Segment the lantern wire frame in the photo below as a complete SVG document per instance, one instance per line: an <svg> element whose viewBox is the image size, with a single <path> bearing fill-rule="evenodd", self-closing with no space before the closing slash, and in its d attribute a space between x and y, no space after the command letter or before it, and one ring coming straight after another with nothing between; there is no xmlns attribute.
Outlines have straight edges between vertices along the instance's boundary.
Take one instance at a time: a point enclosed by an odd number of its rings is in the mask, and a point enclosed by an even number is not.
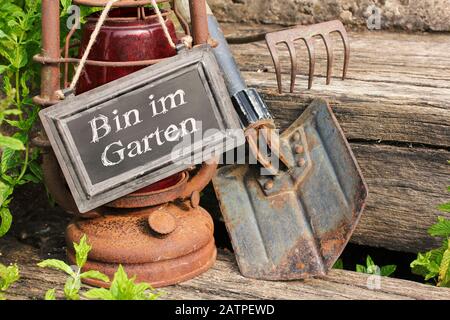
<svg viewBox="0 0 450 320"><path fill-rule="evenodd" d="M64 64L64 88L69 87L69 64L73 65L79 63L81 59L70 57L69 54L71 48L75 48L80 45L79 41L72 41L73 36L78 28L79 24L74 24L65 39L63 48L59 51L65 56L58 58L53 58L45 57L41 54L35 55L34 60L42 64ZM151 8L152 5L150 0L122 0L114 3L112 8L136 8L136 19L140 20L156 18L156 13L147 14L145 8ZM109 61L87 60L86 65L109 67L126 67L149 66L163 61L167 58L157 59L131 61ZM190 36L190 30L189 25L179 12L173 0L156 0L157 3L164 6L164 12L161 14L165 17L175 14L185 34ZM108 0L75 0L72 2L76 5L102 8L107 4ZM130 17L125 18L121 17L108 17L106 21L120 21L125 19L129 20ZM39 101L35 101L40 104Z"/></svg>

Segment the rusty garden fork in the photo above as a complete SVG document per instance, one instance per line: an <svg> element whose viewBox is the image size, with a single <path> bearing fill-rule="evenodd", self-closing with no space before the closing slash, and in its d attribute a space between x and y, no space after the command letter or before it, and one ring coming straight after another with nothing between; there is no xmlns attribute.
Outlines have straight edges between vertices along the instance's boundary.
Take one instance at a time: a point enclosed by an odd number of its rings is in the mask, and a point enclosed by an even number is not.
<svg viewBox="0 0 450 320"><path fill-rule="evenodd" d="M328 86L331 82L334 55L333 52L333 43L330 36L331 33L336 32L340 35L344 44L344 51L345 53L342 80L344 80L346 76L348 68L350 56L350 46L347 33L341 21L337 20L306 26L299 26L289 29L274 32L266 34L266 42L270 52L275 68L279 93L282 93L281 69L279 56L277 48L278 44L284 43L288 48L291 60L291 77L290 92L294 93L296 78L298 71L298 61L296 53L295 42L299 40L303 40L307 48L309 56L309 74L308 89L311 89L313 84L315 64L315 47L314 38L319 35L323 40L325 44L327 53L327 78L326 83Z"/></svg>

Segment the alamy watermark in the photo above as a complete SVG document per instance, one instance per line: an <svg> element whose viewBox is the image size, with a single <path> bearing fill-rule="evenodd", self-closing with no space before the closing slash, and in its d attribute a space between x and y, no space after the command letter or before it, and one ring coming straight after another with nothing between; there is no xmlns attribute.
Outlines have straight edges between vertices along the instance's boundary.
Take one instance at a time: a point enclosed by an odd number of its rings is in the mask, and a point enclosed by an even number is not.
<svg viewBox="0 0 450 320"><path fill-rule="evenodd" d="M66 27L70 30L74 28L79 29L81 28L81 22L80 24L81 16L81 9L79 6L75 5L70 5L72 6L68 7L67 12L68 16L66 22Z"/></svg>
<svg viewBox="0 0 450 320"><path fill-rule="evenodd" d="M366 10L366 14L367 18L366 23L368 29L371 30L380 30L382 21L381 20L382 14L382 10L378 7L375 5L370 5Z"/></svg>

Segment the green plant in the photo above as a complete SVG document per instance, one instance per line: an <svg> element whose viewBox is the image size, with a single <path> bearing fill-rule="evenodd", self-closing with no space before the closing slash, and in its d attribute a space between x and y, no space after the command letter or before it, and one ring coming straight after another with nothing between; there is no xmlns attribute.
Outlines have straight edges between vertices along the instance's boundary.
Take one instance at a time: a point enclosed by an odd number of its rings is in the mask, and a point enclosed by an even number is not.
<svg viewBox="0 0 450 320"><path fill-rule="evenodd" d="M7 267L2 264L0 264L0 300L5 300L5 296L4 295L5 291L9 289L10 286L18 280L19 280L20 276L19 269L17 265L11 265Z"/></svg>
<svg viewBox="0 0 450 320"><path fill-rule="evenodd" d="M30 182L40 182L42 178L42 173L36 161L38 157L38 151L30 149L29 134L37 117L37 108L33 105L29 96L31 91L35 89L35 80L38 76L37 67L32 61L32 56L38 52L40 43L39 18L40 0L25 0L21 1L3 1L0 16L0 75L2 75L3 91L6 97L0 104L0 124L5 123L10 126L11 136L0 135L0 149L2 150L0 170L0 236L4 235L10 228L12 217L8 207L15 187Z"/></svg>
<svg viewBox="0 0 450 320"><path fill-rule="evenodd" d="M1 90L6 98L0 101L0 125L6 124L9 128L9 135L0 134L0 149L1 153L0 176L0 237L7 233L11 225L12 217L9 207L13 193L16 187L29 182L38 183L42 181L43 175L38 162L39 152L38 148L31 148L30 141L30 134L37 117L39 109L32 101L30 95L37 90L40 82L39 65L33 61L32 57L40 52L41 32L41 0L1 0L0 21L0 62ZM68 31L63 18L68 16L68 10L73 0L61 0L61 38L64 39ZM81 7L81 22L85 22L85 16L98 10L98 8Z"/></svg>
<svg viewBox="0 0 450 320"><path fill-rule="evenodd" d="M366 266L361 265L357 264L356 267L356 271L360 273L364 273L368 274L379 275L388 277L392 275L396 270L397 266L395 265L388 265L380 267L374 263L373 259L368 255L366 259Z"/></svg>
<svg viewBox="0 0 450 320"><path fill-rule="evenodd" d="M341 258L337 260L333 266L333 269L342 269L340 270L344 269L344 267L343 258L342 260Z"/></svg>
<svg viewBox="0 0 450 320"><path fill-rule="evenodd" d="M148 283L135 283L135 276L129 279L123 267L120 265L116 273L109 289L100 288L92 289L85 293L84 296L89 299L108 300L156 300L161 296L161 292L156 292Z"/></svg>
<svg viewBox="0 0 450 320"><path fill-rule="evenodd" d="M428 232L431 236L443 238L442 246L439 248L431 250L425 253L418 253L417 259L413 261L410 265L413 273L424 277L425 281L433 280L436 285L442 287L450 287L450 220L439 216L438 222L429 228ZM445 212L449 212L449 204L438 207Z"/></svg>
<svg viewBox="0 0 450 320"><path fill-rule="evenodd" d="M38 263L38 266L44 268L51 268L65 272L68 276L64 288L64 294L67 300L80 300L79 291L81 287L81 279L94 279L109 283L109 278L101 272L92 270L84 272L80 271L85 264L89 253L92 247L88 243L85 234L81 239L79 244L74 243L75 254L77 267L75 271L63 261L55 259L49 259ZM55 289L52 289L46 292L45 299L48 300L55 300Z"/></svg>

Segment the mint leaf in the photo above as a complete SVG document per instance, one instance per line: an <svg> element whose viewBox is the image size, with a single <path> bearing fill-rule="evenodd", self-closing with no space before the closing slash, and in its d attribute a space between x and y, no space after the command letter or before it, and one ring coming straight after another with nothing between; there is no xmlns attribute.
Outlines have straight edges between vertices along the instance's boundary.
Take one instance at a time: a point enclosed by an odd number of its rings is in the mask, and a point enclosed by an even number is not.
<svg viewBox="0 0 450 320"><path fill-rule="evenodd" d="M4 65L0 65L0 75L5 72L8 68L8 66Z"/></svg>
<svg viewBox="0 0 450 320"><path fill-rule="evenodd" d="M12 222L12 216L9 209L4 207L2 208L0 208L0 218L1 222L0 225L0 237L4 236L9 230L11 226Z"/></svg>
<svg viewBox="0 0 450 320"><path fill-rule="evenodd" d="M0 180L0 208L9 197L12 193L13 191L12 187L4 183Z"/></svg>
<svg viewBox="0 0 450 320"><path fill-rule="evenodd" d="M64 293L67 299L72 300L79 300L79 291L81 287L81 282L79 278L77 278L69 277L66 282L64 288Z"/></svg>
<svg viewBox="0 0 450 320"><path fill-rule="evenodd" d="M114 300L112 295L110 291L106 289L102 288L98 288L96 289L92 289L85 293L84 296L89 299L102 300Z"/></svg>
<svg viewBox="0 0 450 320"><path fill-rule="evenodd" d="M37 264L39 267L44 268L51 268L62 271L73 277L77 276L76 275L72 268L64 262L60 260L54 259L47 259Z"/></svg>
<svg viewBox="0 0 450 320"><path fill-rule="evenodd" d="M56 296L55 291L57 289L50 289L46 292L44 300L45 299L46 300L56 300Z"/></svg>
<svg viewBox="0 0 450 320"><path fill-rule="evenodd" d="M99 280L104 282L109 283L110 281L108 276L98 271L92 270L91 270L81 274L80 277L82 279L92 279Z"/></svg>
<svg viewBox="0 0 450 320"><path fill-rule="evenodd" d="M25 147L23 143L19 140L11 137L0 135L0 148L5 149L3 148L8 148L14 150L25 150Z"/></svg>
<svg viewBox="0 0 450 320"><path fill-rule="evenodd" d="M87 243L87 239L86 235L83 235L83 236L80 240L79 244L75 243L73 243L76 254L76 260L77 266L81 269L84 265L86 262L88 257L88 253L91 251L92 247Z"/></svg>
<svg viewBox="0 0 450 320"><path fill-rule="evenodd" d="M333 266L333 269L340 269L340 270L344 269L343 259L342 261L342 259L338 259Z"/></svg>
<svg viewBox="0 0 450 320"><path fill-rule="evenodd" d="M436 224L429 228L428 232L431 236L440 237L450 237L450 220L446 219L442 217L438 217L438 221Z"/></svg>
<svg viewBox="0 0 450 320"><path fill-rule="evenodd" d="M15 264L7 267L1 264L0 265L0 291L5 291L14 283L20 278L19 267Z"/></svg>
<svg viewBox="0 0 450 320"><path fill-rule="evenodd" d="M449 246L445 252L444 252L440 267L439 268L439 279L438 286L450 286L450 248Z"/></svg>
<svg viewBox="0 0 450 320"><path fill-rule="evenodd" d="M366 263L367 267L372 266L376 265L375 264L370 256L368 255L366 259Z"/></svg>
<svg viewBox="0 0 450 320"><path fill-rule="evenodd" d="M385 266L382 266L380 270L381 276L384 276L388 277L390 276L396 271L397 267L396 265L389 265Z"/></svg>
<svg viewBox="0 0 450 320"><path fill-rule="evenodd" d="M365 266L357 264L356 267L356 272L362 273L366 273L366 271L367 271Z"/></svg>
<svg viewBox="0 0 450 320"><path fill-rule="evenodd" d="M446 203L446 204L439 205L438 208L440 211L450 213L450 203Z"/></svg>

